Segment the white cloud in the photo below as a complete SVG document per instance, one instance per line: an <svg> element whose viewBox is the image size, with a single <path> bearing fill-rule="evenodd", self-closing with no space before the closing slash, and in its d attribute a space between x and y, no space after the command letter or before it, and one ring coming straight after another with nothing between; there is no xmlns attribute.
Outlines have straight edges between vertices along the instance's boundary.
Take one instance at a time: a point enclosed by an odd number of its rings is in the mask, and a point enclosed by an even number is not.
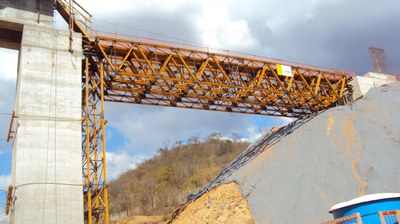
<svg viewBox="0 0 400 224"><path fill-rule="evenodd" d="M126 141L122 143L122 149L133 154L138 154L153 155L158 148L163 146L164 142L168 142L171 146L177 140L185 141L189 138L199 134L204 137L213 132L218 132L225 136L230 136L232 132L239 133L242 137L247 137L254 134L248 131L249 127L254 126L252 119L255 115L248 115L218 112L160 107L107 103L105 113L108 120L108 125L117 130L121 133ZM266 121L270 118L265 117Z"/></svg>
<svg viewBox="0 0 400 224"><path fill-rule="evenodd" d="M18 51L0 48L0 81L3 80L15 80L17 75L17 65L18 55Z"/></svg>
<svg viewBox="0 0 400 224"><path fill-rule="evenodd" d="M9 221L9 218L7 216L3 215L0 215L0 221L5 221ZM1 214L1 210L0 213ZM9 222L5 222L7 223Z"/></svg>
<svg viewBox="0 0 400 224"><path fill-rule="evenodd" d="M0 139L6 139L8 132L8 127L11 117L11 113L14 108L15 96L15 85L17 69L17 64L18 52L13 50L9 50L0 48L0 112L3 114L0 114L0 124L2 124L0 127ZM0 140L0 154L1 154L11 149L11 143L6 143L4 140Z"/></svg>
<svg viewBox="0 0 400 224"><path fill-rule="evenodd" d="M138 155L134 156L133 156L124 151L121 151L117 152L108 152L106 153L107 165L107 175L109 180L112 180L116 178L122 173L130 169L134 169L139 162L143 161L146 157Z"/></svg>
<svg viewBox="0 0 400 224"><path fill-rule="evenodd" d="M242 139L248 141L252 142L260 138L265 132L265 130L261 129L256 128L258 127L252 126L248 128L247 127L248 134L249 132L249 137L247 138Z"/></svg>
<svg viewBox="0 0 400 224"><path fill-rule="evenodd" d="M0 175L0 190L7 191L9 186L11 182L11 174L7 174L9 175Z"/></svg>
<svg viewBox="0 0 400 224"><path fill-rule="evenodd" d="M279 117L278 119L281 121L279 125L282 126L284 126L296 120L296 118L284 117Z"/></svg>
<svg viewBox="0 0 400 224"><path fill-rule="evenodd" d="M199 30L204 44L212 47L216 47L226 49L234 50L245 49L249 49L254 47L258 44L256 39L251 35L247 20L242 20L232 19L229 14L227 10L226 3L223 1L210 1L203 1L202 7L202 11L199 15L197 19L197 26Z"/></svg>

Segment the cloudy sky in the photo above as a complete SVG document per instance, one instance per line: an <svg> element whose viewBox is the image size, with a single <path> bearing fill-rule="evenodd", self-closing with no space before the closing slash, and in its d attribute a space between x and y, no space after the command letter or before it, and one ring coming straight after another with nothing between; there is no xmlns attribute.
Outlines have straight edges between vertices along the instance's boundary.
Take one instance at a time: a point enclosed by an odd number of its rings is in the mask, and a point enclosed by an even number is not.
<svg viewBox="0 0 400 224"><path fill-rule="evenodd" d="M253 0L240 1L234 0L148 0L144 1L134 0L113 0L111 5L107 0L78 0L93 16L93 27L98 30L112 33L125 34L182 43L200 45L280 59L331 68L353 70L359 75L373 69L368 52L368 46L384 48L392 66L392 71L400 72L400 1L396 0ZM212 132L220 132L228 137L233 132L240 133L244 138L255 139L265 127L286 123L287 119L202 111L182 110L171 108L149 107L134 105L106 104L106 116L109 121L107 127L108 163L110 176L115 177L122 171L133 167L136 162L148 158L160 147L166 143L171 145L178 140L186 140L195 134L203 137ZM6 114L11 112L14 105L17 51L0 50L0 189L5 189L10 179L11 144L4 141L10 116ZM56 27L65 27L64 22L57 18Z"/></svg>

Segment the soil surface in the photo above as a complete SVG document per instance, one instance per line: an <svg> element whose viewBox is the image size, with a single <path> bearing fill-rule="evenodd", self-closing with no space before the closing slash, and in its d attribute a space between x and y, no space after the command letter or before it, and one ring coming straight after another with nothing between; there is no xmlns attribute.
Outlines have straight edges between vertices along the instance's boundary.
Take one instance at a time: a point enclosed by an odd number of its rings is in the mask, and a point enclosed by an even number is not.
<svg viewBox="0 0 400 224"><path fill-rule="evenodd" d="M250 211L250 207L245 198L241 194L237 184L233 182L229 183L223 184L211 190L195 200L190 202L185 208L171 223L176 224L185 224L189 223L194 224L221 223L234 224L238 223L245 224L254 224L255 222Z"/></svg>

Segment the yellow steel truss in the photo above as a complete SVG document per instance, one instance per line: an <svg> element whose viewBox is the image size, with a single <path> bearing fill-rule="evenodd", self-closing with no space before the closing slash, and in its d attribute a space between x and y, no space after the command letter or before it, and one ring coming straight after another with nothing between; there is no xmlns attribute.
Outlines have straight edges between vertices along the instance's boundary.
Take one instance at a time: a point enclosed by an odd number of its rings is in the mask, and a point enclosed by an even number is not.
<svg viewBox="0 0 400 224"><path fill-rule="evenodd" d="M93 47L99 58L104 61L105 77L105 101L118 102L208 110L290 117L300 117L327 108L339 100L348 89L348 82L351 76L348 72L330 70L285 62L292 70L291 76L280 76L277 71L277 65L283 62L262 58L248 57L209 52L200 50L153 43L97 36Z"/></svg>
<svg viewBox="0 0 400 224"><path fill-rule="evenodd" d="M82 145L83 165L83 173L84 183L83 187L85 211L85 223L91 224L98 223L108 223L108 189L106 163L105 127L106 121L104 118L104 89L103 66L102 62L96 62L94 58L86 55L84 62L85 67L84 72L82 94L82 119L83 141ZM91 66L90 61L97 67L98 65L99 69L95 69Z"/></svg>
<svg viewBox="0 0 400 224"><path fill-rule="evenodd" d="M70 30L82 33L85 56L84 62L82 90L82 128L83 142L82 146L83 170L83 186L85 210L85 223L108 223L108 202L106 164L104 101L185 108L290 117L301 117L332 106L351 91L348 84L354 74L348 72L315 67L246 55L233 55L228 52L218 52L191 46L183 46L171 43L162 43L139 39L110 37L93 34L90 25L90 14L78 5L71 5L74 0L56 0L56 9L70 25ZM292 71L284 76L279 74L280 65L289 66Z"/></svg>

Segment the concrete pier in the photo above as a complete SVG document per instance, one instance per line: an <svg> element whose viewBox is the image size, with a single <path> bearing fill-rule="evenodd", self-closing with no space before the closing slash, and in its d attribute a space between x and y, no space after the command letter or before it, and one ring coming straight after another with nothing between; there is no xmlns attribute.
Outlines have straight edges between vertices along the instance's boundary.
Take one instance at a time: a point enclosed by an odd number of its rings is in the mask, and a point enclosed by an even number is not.
<svg viewBox="0 0 400 224"><path fill-rule="evenodd" d="M49 0L33 1L7 0L0 4L0 47L6 47L19 50L18 72L16 94L16 118L13 123L16 130L13 146L12 176L13 196L11 211L11 222L16 224L47 223L83 223L82 165L81 148L81 61L82 57L81 34L73 34L72 53L68 51L69 43L69 32L57 30L52 27L53 1Z"/></svg>

